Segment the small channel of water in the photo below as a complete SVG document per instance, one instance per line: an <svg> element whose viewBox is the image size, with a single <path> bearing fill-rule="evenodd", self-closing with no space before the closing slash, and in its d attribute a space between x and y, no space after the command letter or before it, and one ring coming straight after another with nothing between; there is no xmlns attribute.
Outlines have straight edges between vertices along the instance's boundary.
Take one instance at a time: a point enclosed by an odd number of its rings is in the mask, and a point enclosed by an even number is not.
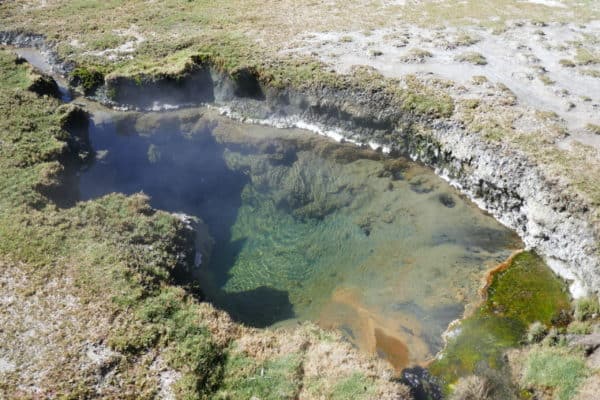
<svg viewBox="0 0 600 400"><path fill-rule="evenodd" d="M202 108L166 113L131 113L95 112L90 132L97 159L81 176L81 197L88 200L111 192L146 192L154 207L197 216L203 220L207 231L199 248L202 258L199 275L202 288L211 301L230 312L237 320L256 327L291 324L298 320L313 320L326 328L338 328L360 349L386 358L398 369L430 360L442 347L441 335L451 321L460 318L468 305L475 303L484 272L505 259L522 244L516 235L476 207L428 169L406 159L390 159L372 151L334 142L300 130L286 130L242 124L220 117Z"/></svg>

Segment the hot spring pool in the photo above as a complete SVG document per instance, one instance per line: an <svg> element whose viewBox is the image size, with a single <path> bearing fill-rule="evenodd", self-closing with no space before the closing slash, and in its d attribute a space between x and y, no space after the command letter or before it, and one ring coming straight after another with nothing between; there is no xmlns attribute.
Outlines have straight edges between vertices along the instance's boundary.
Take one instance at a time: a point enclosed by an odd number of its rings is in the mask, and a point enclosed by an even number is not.
<svg viewBox="0 0 600 400"><path fill-rule="evenodd" d="M197 276L208 299L231 313L236 320L258 327L293 324L299 320L312 320L326 328L339 328L351 342L366 352L380 354L398 369L430 360L443 346L441 336L451 321L462 316L467 306L474 304L485 271L504 260L523 244L515 234L484 213L430 170L405 158L388 158L376 152L334 142L305 131L240 124L220 117L207 109L192 109L166 113L138 113L96 112L89 132L97 160L81 173L80 186L82 200L114 192L146 192L154 207L201 217L212 240L206 237L200 249L202 261Z"/></svg>

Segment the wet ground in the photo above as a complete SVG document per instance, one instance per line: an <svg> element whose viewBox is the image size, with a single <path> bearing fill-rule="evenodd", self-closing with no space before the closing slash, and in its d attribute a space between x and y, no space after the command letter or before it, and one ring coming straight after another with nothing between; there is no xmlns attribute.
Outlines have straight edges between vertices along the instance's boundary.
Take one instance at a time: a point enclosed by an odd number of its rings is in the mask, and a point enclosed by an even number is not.
<svg viewBox="0 0 600 400"><path fill-rule="evenodd" d="M466 306L477 302L477 291L485 271L507 258L521 243L515 234L484 213L428 169L403 158L389 159L378 153L347 144L339 144L302 130L290 130L239 124L202 109L166 113L132 114L99 111L94 113L90 137L97 159L81 176L81 197L86 200L111 192L133 193L142 191L151 196L154 207L197 216L204 221L213 240L202 238L199 274L201 285L210 300L244 323L259 327L293 324L298 320L315 320L323 327L340 329L360 349L386 358L398 369L430 360L442 347L442 335L451 321L462 316Z"/></svg>

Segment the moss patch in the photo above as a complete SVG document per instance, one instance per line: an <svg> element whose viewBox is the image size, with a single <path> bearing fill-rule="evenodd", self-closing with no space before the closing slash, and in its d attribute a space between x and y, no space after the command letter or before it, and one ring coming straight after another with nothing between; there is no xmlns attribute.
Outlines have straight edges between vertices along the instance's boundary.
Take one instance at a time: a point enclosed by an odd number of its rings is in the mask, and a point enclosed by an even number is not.
<svg viewBox="0 0 600 400"><path fill-rule="evenodd" d="M488 299L482 311L490 315L500 316L518 321L527 326L536 320L548 325L556 321L562 311L567 313L570 309L570 304L568 292L564 282L557 278L537 254L525 251L514 258L509 268L495 275L488 291Z"/></svg>
<svg viewBox="0 0 600 400"><path fill-rule="evenodd" d="M77 86L81 87L85 95L90 95L94 93L98 88L104 84L104 75L97 70L80 67L73 70L71 74L70 82L73 86Z"/></svg>
<svg viewBox="0 0 600 400"><path fill-rule="evenodd" d="M462 321L456 335L448 340L447 346L441 357L432 364L430 370L445 383L447 392L451 389L450 385L460 378L476 373L479 368L490 367L494 369L502 369L504 364L502 356L506 349L517 346L523 340L528 326L536 320L549 325L570 309L569 299L565 284L551 272L540 257L530 252L523 252L513 258L506 270L495 274L488 290L487 300L472 316Z"/></svg>

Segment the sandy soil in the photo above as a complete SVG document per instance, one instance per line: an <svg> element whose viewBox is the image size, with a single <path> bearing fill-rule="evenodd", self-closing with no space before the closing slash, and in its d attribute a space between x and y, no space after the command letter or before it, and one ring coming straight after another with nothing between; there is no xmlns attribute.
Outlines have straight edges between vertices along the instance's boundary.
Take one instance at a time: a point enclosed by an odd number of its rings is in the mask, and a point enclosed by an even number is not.
<svg viewBox="0 0 600 400"><path fill-rule="evenodd" d="M473 76L484 76L493 83L501 83L510 89L516 96L520 104L543 111L555 113L563 119L572 135L567 141L576 140L600 149L599 136L585 131L588 124L600 125L600 77L586 75L596 68L600 71L600 59L586 60L586 65L562 65L560 60L575 60L577 52L588 51L592 54L598 53L600 36L600 20L585 25L569 24L556 24L516 23L503 32L496 32L490 28L472 27L458 28L425 29L407 25L368 32L317 32L301 36L289 44L289 48L281 53L315 55L343 74L356 66L365 65L375 68L385 76L399 78L407 74L434 75L451 80L463 86L471 94L487 95L473 81ZM483 56L478 63L459 60L468 55Z"/></svg>

